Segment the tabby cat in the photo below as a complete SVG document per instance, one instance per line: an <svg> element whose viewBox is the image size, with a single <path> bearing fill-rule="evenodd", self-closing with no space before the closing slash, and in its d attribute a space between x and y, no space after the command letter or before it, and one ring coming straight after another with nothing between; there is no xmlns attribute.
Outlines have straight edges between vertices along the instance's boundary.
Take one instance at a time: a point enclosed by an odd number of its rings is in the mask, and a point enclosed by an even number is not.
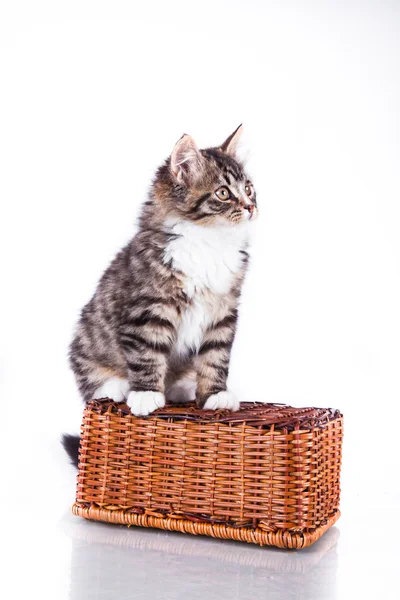
<svg viewBox="0 0 400 600"><path fill-rule="evenodd" d="M237 155L237 145L242 129L240 125L220 147L199 149L190 135L183 135L176 144L171 155L157 171L140 217L138 233L116 257L103 275L92 299L83 309L70 350L70 363L83 399L110 398L117 402L125 400L134 415L146 415L165 404L165 397L172 401L196 400L200 408L238 410L239 402L226 386L231 350L237 323L239 297L248 262L248 245L251 226L257 215L256 192Z"/></svg>

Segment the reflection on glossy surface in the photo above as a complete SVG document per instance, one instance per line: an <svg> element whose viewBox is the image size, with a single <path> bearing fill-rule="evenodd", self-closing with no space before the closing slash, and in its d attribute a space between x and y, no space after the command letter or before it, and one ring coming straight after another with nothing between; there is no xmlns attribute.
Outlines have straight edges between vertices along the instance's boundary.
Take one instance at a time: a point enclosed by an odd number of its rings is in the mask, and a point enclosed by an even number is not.
<svg viewBox="0 0 400 600"><path fill-rule="evenodd" d="M231 541L216 540L205 537L147 529L109 525L86 521L68 515L61 520L62 529L72 540L71 565L70 600L89 600L97 598L159 598L172 599L187 598L244 600L248 598L285 598L332 600L336 599L337 541L340 533L334 526L312 547L299 551L286 551Z"/></svg>

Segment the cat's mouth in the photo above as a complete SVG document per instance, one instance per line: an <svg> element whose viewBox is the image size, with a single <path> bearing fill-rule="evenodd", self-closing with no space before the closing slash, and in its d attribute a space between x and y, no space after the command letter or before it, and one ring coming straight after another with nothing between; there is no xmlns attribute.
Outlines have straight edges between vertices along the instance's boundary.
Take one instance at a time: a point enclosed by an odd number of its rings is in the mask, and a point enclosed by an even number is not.
<svg viewBox="0 0 400 600"><path fill-rule="evenodd" d="M255 204L252 204L247 206L241 211L242 215L242 220L249 220L247 221L254 220L257 216L257 208Z"/></svg>
<svg viewBox="0 0 400 600"><path fill-rule="evenodd" d="M248 220L252 220L255 215L256 210L254 206L253 209L251 212L249 212Z"/></svg>

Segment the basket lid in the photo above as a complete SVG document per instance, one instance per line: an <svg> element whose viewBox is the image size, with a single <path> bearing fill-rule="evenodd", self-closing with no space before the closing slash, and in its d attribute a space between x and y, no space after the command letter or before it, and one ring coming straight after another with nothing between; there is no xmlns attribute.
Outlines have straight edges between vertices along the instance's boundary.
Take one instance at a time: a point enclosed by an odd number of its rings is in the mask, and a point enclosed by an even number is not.
<svg viewBox="0 0 400 600"><path fill-rule="evenodd" d="M249 425L268 429L272 426L289 431L296 429L322 428L335 419L343 417L338 409L309 407L297 408L283 404L254 402L241 402L239 411L233 412L225 409L221 410L209 410L199 409L194 402L190 402L182 404L172 404L158 409L147 416L135 417L126 403L117 403L108 399L90 400L87 405L88 409L99 414L114 414L120 416L128 416L132 418L149 419L163 419L171 421L184 420L206 423L213 423L217 422L235 425L245 423Z"/></svg>

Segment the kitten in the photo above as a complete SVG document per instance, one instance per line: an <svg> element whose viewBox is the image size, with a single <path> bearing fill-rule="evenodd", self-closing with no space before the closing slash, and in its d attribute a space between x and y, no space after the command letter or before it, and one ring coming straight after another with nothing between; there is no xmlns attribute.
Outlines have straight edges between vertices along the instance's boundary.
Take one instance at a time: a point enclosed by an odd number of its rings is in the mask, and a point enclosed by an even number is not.
<svg viewBox="0 0 400 600"><path fill-rule="evenodd" d="M146 415L165 404L165 396L174 401L196 399L198 406L207 409L239 409L239 401L226 387L231 349L236 329L239 297L248 262L247 252L250 228L257 215L256 192L235 152L242 129L240 125L233 134L219 147L200 150L189 135L183 135L175 146L171 155L156 172L149 195L141 213L138 232L128 245L119 253L101 278L94 296L82 311L75 336L70 347L70 362L83 400L110 398L117 402L125 400L135 415Z"/></svg>

